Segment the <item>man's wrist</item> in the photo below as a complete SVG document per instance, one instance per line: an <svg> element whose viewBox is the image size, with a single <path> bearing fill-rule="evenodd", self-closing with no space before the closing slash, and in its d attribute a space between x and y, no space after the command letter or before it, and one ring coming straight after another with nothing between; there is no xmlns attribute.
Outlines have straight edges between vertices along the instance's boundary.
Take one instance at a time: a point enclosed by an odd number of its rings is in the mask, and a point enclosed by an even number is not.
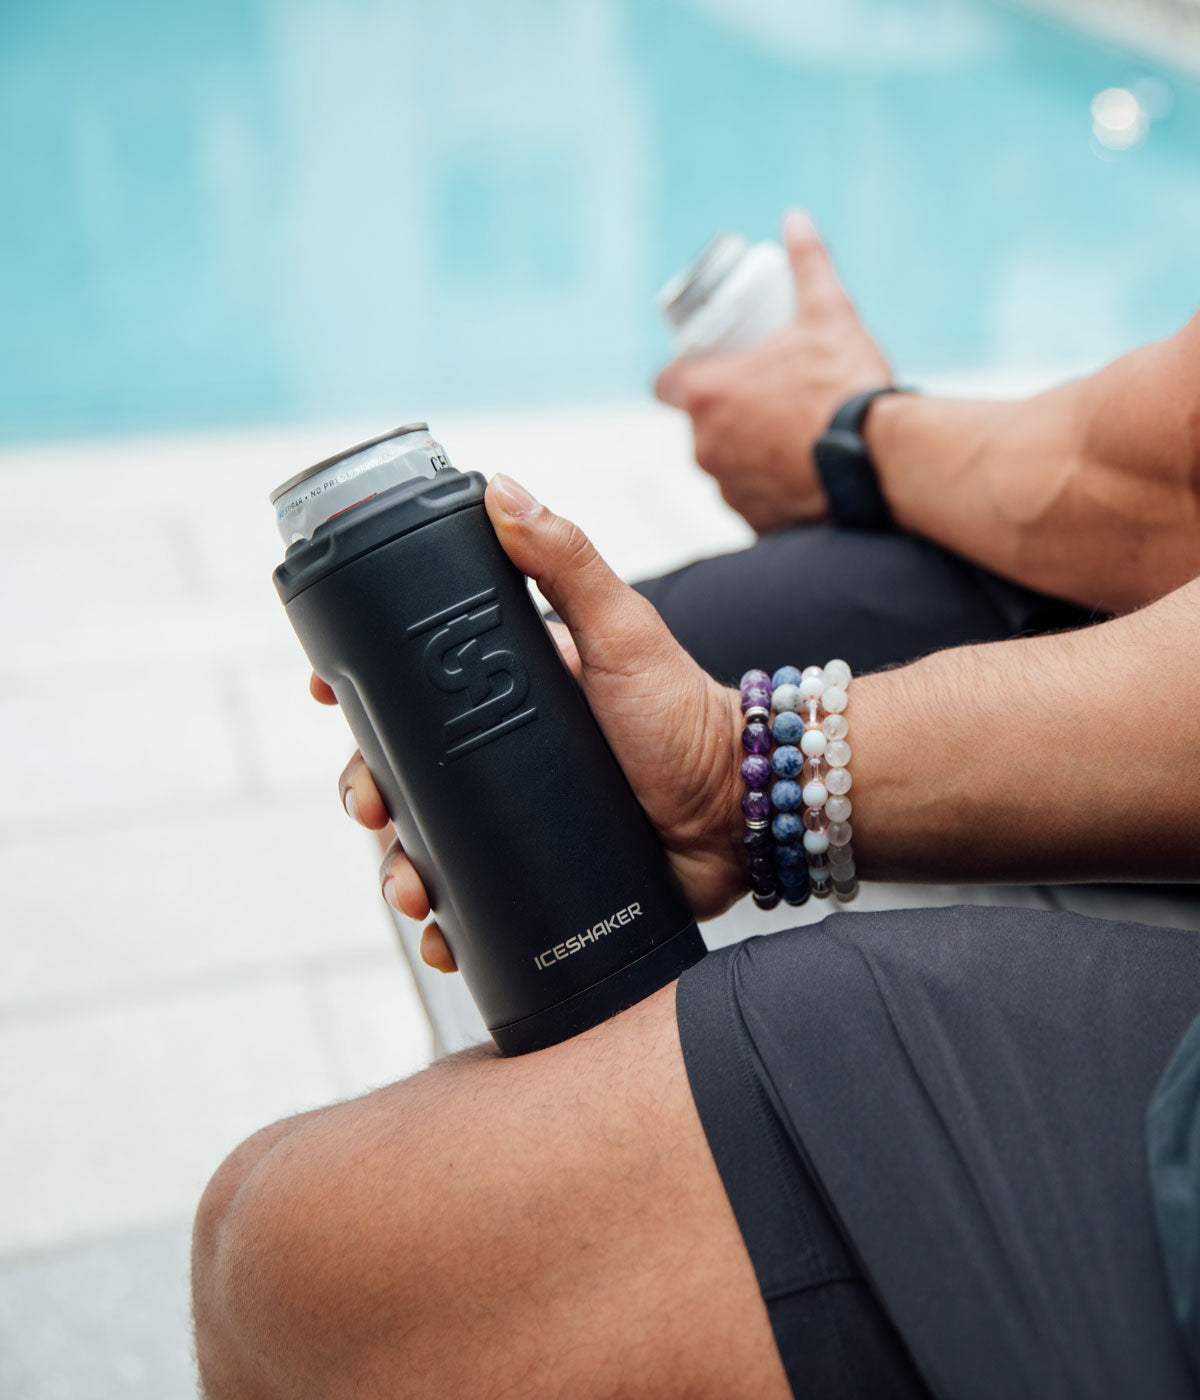
<svg viewBox="0 0 1200 1400"><path fill-rule="evenodd" d="M898 507L903 500L903 491L896 490L901 478L895 468L903 457L906 444L914 435L914 420L920 421L921 411L929 403L914 394L891 394L882 396L871 404L862 426L862 436L875 471L880 489L897 524L907 528L908 522L903 518Z"/></svg>
<svg viewBox="0 0 1200 1400"><path fill-rule="evenodd" d="M862 426L862 435L873 460L878 464L881 454L889 450L894 436L897 416L903 416L906 410L910 410L916 396L895 393L881 396L870 405Z"/></svg>
<svg viewBox="0 0 1200 1400"><path fill-rule="evenodd" d="M971 558L972 523L985 511L989 497L988 472L1004 454L1002 444L1016 404L1000 401L974 401L933 398L918 394L894 394L873 402L863 425L863 435L881 490L899 528L930 538Z"/></svg>

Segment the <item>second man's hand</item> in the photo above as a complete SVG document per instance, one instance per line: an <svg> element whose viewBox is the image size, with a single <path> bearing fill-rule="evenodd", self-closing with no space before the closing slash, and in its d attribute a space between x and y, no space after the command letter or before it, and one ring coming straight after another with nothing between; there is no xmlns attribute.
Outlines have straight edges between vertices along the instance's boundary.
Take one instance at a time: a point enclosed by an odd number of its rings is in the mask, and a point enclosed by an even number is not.
<svg viewBox="0 0 1200 1400"><path fill-rule="evenodd" d="M785 219L784 236L796 284L796 318L793 324L759 345L738 353L695 356L669 364L658 377L655 393L666 403L684 410L692 418L697 463L717 480L725 501L759 532L825 517L829 508L813 462L812 448L839 406L853 394L892 383L891 369L840 283L824 244L808 215L795 210Z"/></svg>

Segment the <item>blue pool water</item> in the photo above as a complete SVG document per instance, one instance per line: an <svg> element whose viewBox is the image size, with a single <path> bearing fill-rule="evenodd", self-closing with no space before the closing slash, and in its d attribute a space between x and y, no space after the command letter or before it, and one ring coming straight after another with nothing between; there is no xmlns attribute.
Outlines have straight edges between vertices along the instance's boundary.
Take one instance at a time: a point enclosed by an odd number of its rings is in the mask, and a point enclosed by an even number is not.
<svg viewBox="0 0 1200 1400"><path fill-rule="evenodd" d="M847 282L902 371L1095 361L1176 326L1200 301L1200 85L993 0L389 0L4 0L0 19L0 439L366 414L388 421L454 408L641 393L668 345L649 302L659 283L721 226L768 236L787 203L808 203L832 240ZM1153 78L1169 108L1135 150L1107 153L1092 140L1089 104L1097 91Z"/></svg>

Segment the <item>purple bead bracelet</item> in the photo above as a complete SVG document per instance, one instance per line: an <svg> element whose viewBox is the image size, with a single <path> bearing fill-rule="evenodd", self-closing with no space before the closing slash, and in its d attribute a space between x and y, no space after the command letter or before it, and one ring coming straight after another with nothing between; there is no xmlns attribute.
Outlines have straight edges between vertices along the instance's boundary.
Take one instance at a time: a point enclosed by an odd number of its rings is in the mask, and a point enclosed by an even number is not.
<svg viewBox="0 0 1200 1400"><path fill-rule="evenodd" d="M744 719L741 742L746 755L741 764L740 773L746 788L741 800L745 823L743 842L747 855L747 866L752 897L759 908L770 909L778 905L781 898L774 852L774 841L770 828L772 809L769 787L772 777L772 767L768 756L773 745L770 724L771 678L762 670L750 670L742 677L740 687L741 709Z"/></svg>

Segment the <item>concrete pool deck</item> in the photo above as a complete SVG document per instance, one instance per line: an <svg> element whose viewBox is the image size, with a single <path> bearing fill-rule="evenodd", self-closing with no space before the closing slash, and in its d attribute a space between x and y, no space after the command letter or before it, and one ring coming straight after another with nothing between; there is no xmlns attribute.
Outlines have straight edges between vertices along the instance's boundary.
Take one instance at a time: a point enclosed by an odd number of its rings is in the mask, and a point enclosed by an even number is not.
<svg viewBox="0 0 1200 1400"><path fill-rule="evenodd" d="M11 534L0 560L5 619L0 678L0 1177L0 1390L5 1399L170 1400L192 1394L186 1305L187 1223L207 1176L240 1139L271 1119L402 1077L428 1062L432 1040L375 883L376 850L339 810L334 783L351 745L340 718L307 698L307 669L269 581L280 550L265 494L298 466L378 430L375 422L118 442L40 446L0 452L0 484ZM638 577L747 542L751 535L692 464L685 421L654 405L618 403L544 412L442 417L433 426L457 467L510 472L557 510L579 520L620 573ZM797 921L786 908L763 920L736 909L710 929L717 943ZM929 903L929 891L872 889L863 903ZM1024 375L990 387L1018 393L1046 378Z"/></svg>

